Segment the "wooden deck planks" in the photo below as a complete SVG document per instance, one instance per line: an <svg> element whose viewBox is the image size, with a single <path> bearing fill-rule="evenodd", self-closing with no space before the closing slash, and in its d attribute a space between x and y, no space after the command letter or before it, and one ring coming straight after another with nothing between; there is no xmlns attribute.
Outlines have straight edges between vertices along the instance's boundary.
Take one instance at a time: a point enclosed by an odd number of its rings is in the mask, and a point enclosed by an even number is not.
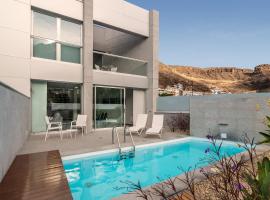
<svg viewBox="0 0 270 200"><path fill-rule="evenodd" d="M30 200L35 199L44 200L42 199L67 200L72 199L72 197L66 176L64 170L61 158L59 151L51 151L47 152L37 153L32 154L20 155L16 157L4 178L0 184L0 199L3 200L7 199L8 200Z"/></svg>

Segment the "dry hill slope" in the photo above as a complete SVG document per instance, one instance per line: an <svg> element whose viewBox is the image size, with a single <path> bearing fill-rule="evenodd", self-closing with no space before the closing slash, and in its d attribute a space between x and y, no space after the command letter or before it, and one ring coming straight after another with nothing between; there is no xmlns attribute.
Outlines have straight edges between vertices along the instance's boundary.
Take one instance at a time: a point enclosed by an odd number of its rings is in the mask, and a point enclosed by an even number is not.
<svg viewBox="0 0 270 200"><path fill-rule="evenodd" d="M256 91L262 92L263 91L270 91L270 65L266 64L257 66L253 69L243 69L232 67L218 67L204 68L185 66L171 66L160 63L160 67L159 78L159 83L161 88L165 88L167 85L171 85L179 83L183 84L184 88L189 89L193 84L193 90L195 91L210 92L210 89L214 88L218 88L224 91L234 93L238 93Z"/></svg>

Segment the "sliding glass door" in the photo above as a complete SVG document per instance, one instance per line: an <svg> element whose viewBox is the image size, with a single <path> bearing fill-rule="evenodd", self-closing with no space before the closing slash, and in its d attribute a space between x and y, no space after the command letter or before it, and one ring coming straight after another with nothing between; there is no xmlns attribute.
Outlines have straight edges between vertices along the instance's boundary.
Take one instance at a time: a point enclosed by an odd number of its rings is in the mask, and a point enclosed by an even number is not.
<svg viewBox="0 0 270 200"><path fill-rule="evenodd" d="M95 127L96 129L103 128L108 128L116 126L116 127L120 127L124 126L125 122L125 88L107 87L99 86L95 86L94 89L94 111Z"/></svg>
<svg viewBox="0 0 270 200"><path fill-rule="evenodd" d="M52 122L62 122L63 126L63 129L70 129L70 122L77 119L77 115L81 113L81 85L79 84L66 83L54 82L36 81L32 81L31 91L32 91L31 97L32 101L32 132L42 132L46 131L45 116L48 116Z"/></svg>

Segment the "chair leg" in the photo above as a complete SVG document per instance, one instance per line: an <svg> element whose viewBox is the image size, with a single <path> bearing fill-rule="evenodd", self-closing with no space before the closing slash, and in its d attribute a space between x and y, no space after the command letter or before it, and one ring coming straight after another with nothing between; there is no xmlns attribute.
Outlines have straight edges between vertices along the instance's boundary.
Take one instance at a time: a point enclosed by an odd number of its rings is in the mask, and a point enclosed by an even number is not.
<svg viewBox="0 0 270 200"><path fill-rule="evenodd" d="M142 129L138 131L138 135L141 136L143 131L143 129Z"/></svg>
<svg viewBox="0 0 270 200"><path fill-rule="evenodd" d="M46 141L48 133L48 129L47 129L45 137L45 141Z"/></svg>
<svg viewBox="0 0 270 200"><path fill-rule="evenodd" d="M62 128L61 130L60 128L60 137L61 141L63 138Z"/></svg>
<svg viewBox="0 0 270 200"><path fill-rule="evenodd" d="M73 132L69 131L70 137L72 140L72 133Z"/></svg>
<svg viewBox="0 0 270 200"><path fill-rule="evenodd" d="M159 137L160 137L161 140L162 134L162 129L161 129Z"/></svg>

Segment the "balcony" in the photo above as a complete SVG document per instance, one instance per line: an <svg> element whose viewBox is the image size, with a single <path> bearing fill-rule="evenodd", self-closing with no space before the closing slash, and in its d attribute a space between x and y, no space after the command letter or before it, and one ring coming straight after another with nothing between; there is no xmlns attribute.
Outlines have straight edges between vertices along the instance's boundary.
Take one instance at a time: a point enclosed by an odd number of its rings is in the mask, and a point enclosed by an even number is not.
<svg viewBox="0 0 270 200"><path fill-rule="evenodd" d="M135 59L116 55L94 51L94 57L93 55L94 60L93 69L93 83L96 85L102 85L122 87L136 88L145 89L148 87L147 70L147 62L145 61Z"/></svg>
<svg viewBox="0 0 270 200"><path fill-rule="evenodd" d="M94 60L93 66L94 70L101 71L111 72L116 73L120 73L133 75L140 76L147 76L147 62L145 61L127 57L121 56L105 53L94 51L93 62Z"/></svg>

